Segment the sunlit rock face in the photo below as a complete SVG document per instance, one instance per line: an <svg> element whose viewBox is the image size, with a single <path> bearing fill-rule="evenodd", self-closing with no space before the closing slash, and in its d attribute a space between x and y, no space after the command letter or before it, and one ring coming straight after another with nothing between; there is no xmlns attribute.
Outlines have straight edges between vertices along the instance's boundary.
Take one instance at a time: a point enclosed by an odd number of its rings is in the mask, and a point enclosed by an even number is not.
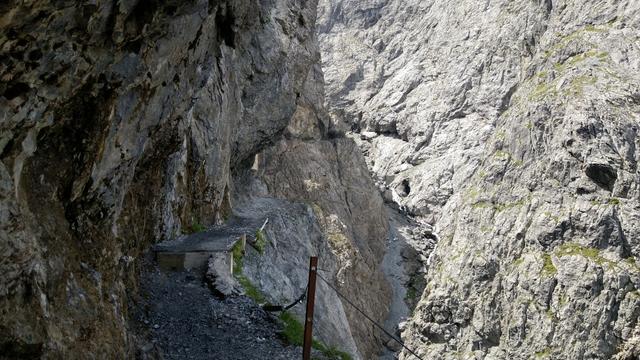
<svg viewBox="0 0 640 360"><path fill-rule="evenodd" d="M329 112L335 117L334 127L352 131L386 200L398 204L410 214L435 225L440 240L430 262L427 287L402 337L426 359L480 358L503 359L553 358L562 359L630 359L638 356L640 301L640 269L636 261L640 251L639 121L640 117L640 4L635 1L400 1L390 0L370 1L320 0L318 25Z"/></svg>

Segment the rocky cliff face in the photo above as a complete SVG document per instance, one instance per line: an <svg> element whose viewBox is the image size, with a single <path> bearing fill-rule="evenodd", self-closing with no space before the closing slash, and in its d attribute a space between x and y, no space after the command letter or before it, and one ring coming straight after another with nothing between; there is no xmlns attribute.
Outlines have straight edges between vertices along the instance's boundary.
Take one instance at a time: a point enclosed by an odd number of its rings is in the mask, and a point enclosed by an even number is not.
<svg viewBox="0 0 640 360"><path fill-rule="evenodd" d="M385 199L435 226L439 242L430 262L426 289L402 338L426 359L474 358L511 359L541 358L580 359L635 358L638 354L640 268L636 262L640 249L639 121L640 117L640 5L635 1L437 1L380 1L321 0L319 28L329 107L338 128L353 130Z"/></svg>
<svg viewBox="0 0 640 360"><path fill-rule="evenodd" d="M320 273L325 277L329 275L339 290L348 296L360 309L367 309L376 321L383 323L389 310L391 294L388 284L381 271L381 267L388 233L388 224L382 199L377 193L359 149L351 139L340 138L328 140L302 141L298 140L284 140L263 153L260 174L272 196L309 204L330 250L331 257L325 257L324 264L331 265L331 271ZM356 345L364 359L374 358L381 348L381 341L385 340L380 332L354 308L345 304L344 309ZM332 309L317 314L318 322L326 327L335 326L329 317ZM333 294L326 287L322 293Z"/></svg>
<svg viewBox="0 0 640 360"><path fill-rule="evenodd" d="M0 4L0 159L0 272L0 353L16 357L81 358L131 358L133 345L127 326L127 296L135 291L138 257L152 244L204 225L222 221L234 211L235 176L251 166L255 154L268 148L284 134L293 139L324 141L330 126L322 107L322 78L318 65L319 55L314 32L316 8L314 1L97 1L81 2L11 1ZM369 231L382 233L386 226L374 212L374 223L358 230L351 218L342 220L348 228L346 247L352 240L366 254L379 250L378 238L365 239ZM374 351L375 345L358 340L365 355ZM376 277L376 257L371 257L364 261ZM339 198L337 207L348 208L348 198ZM366 339L368 333L354 330L355 339ZM274 194L287 198L291 195L273 190ZM360 183L344 184L351 189ZM384 289L384 281L375 288Z"/></svg>

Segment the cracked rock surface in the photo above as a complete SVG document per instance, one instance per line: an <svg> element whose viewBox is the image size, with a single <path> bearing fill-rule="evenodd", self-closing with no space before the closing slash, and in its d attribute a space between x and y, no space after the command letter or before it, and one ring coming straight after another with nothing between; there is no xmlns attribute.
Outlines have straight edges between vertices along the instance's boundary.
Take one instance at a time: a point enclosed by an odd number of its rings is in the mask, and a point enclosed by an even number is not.
<svg viewBox="0 0 640 360"><path fill-rule="evenodd" d="M317 2L300 0L232 1L223 0L163 1L120 0L60 1L3 1L0 5L0 257L0 354L16 358L131 358L135 355L127 300L138 292L138 275L145 270L140 255L154 244L222 223L235 212L241 174L250 169L256 155L266 151L284 138L298 143L311 152L314 142L330 144L329 137L344 145L349 172L330 172L327 182L341 186L339 198L325 187L316 190L312 196L332 198L318 207L327 217L349 229L340 233L338 246L327 248L328 240L337 230L318 226L309 209L300 204L309 197L274 190L280 199L296 199L295 214L309 215L299 221L313 228L305 239L287 236L285 228L280 254L267 250L272 259L280 256L278 277L263 283L265 292L300 290L302 273L285 272L287 255L310 255L319 249L327 250L328 263L339 255L341 263L350 264L339 279L350 282L362 298L377 299L373 308L381 319L385 318L388 286L380 272L387 224L373 182L349 174L368 174L360 151L332 125L324 108L323 78L315 29ZM364 326L334 297L327 305L331 327L319 336L357 357L373 357L382 347L370 328ZM309 156L328 167L337 156L316 151ZM319 181L313 177L278 180L280 186L299 187L301 180ZM360 217L349 217L350 201L356 199ZM247 271L254 282L270 275ZM293 169L300 159L292 158L289 164L270 164ZM358 190L351 198L344 192ZM266 175L262 181L274 184Z"/></svg>
<svg viewBox="0 0 640 360"><path fill-rule="evenodd" d="M637 263L640 252L640 150L640 4L636 1L478 1L322 0L319 6L319 36L326 82L327 102L335 127L352 132L386 201L433 225L439 239L426 276L427 286L402 337L426 359L518 359L541 358L566 359L635 359L638 355L640 268Z"/></svg>
<svg viewBox="0 0 640 360"><path fill-rule="evenodd" d="M315 81L319 56L314 34L316 5L314 1L134 1L30 1L4 1L0 6L0 220L0 352L13 357L75 358L131 358L132 342L127 326L126 296L136 292L139 254L152 244L223 220L231 211L232 170L244 166L255 154L280 137L300 105L313 115L317 108L306 80Z"/></svg>

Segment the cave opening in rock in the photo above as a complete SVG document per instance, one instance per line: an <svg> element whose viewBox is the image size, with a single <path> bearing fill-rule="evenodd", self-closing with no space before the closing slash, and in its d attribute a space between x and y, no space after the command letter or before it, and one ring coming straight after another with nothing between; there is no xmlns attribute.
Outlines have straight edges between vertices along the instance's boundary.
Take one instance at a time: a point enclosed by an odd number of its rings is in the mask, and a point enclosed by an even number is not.
<svg viewBox="0 0 640 360"><path fill-rule="evenodd" d="M235 18L231 8L228 6L224 8L219 9L215 19L216 27L217 32L220 39L228 46L235 49L235 33L234 28L235 22Z"/></svg>
<svg viewBox="0 0 640 360"><path fill-rule="evenodd" d="M411 189L410 184L408 179L404 179L403 181L402 179L402 184L403 192L405 196L410 194L411 193Z"/></svg>
<svg viewBox="0 0 640 360"><path fill-rule="evenodd" d="M613 191L614 186L617 179L617 174L615 170L610 165L604 164L589 164L585 171L586 175L595 183L599 186L609 191Z"/></svg>

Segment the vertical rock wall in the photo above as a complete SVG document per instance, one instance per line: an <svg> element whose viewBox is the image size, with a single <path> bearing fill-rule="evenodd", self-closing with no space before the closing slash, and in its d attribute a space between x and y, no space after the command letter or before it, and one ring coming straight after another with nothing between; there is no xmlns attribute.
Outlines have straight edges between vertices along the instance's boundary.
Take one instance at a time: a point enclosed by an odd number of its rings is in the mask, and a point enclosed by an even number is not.
<svg viewBox="0 0 640 360"><path fill-rule="evenodd" d="M260 175L272 196L309 204L318 223L330 251L329 262L323 261L333 265L330 272L321 274L333 281L337 288L361 309L365 309L377 322L383 323L389 311L391 294L389 286L381 271L388 231L388 224L382 200L370 178L362 155L353 141L347 138L301 141L297 139L284 140L262 153ZM363 359L375 358L385 340L379 331L353 307L342 301L345 313L356 345ZM320 320L326 315L318 312L317 316Z"/></svg>
<svg viewBox="0 0 640 360"><path fill-rule="evenodd" d="M288 125L305 90L305 82L319 58L313 35L316 9L314 1L193 1L55 1L11 1L0 4L0 261L0 353L10 356L56 358L131 358L131 343L127 330L127 292L134 291L136 259L151 243L175 236L193 226L221 221L230 213L230 172L276 139Z"/></svg>
<svg viewBox="0 0 640 360"><path fill-rule="evenodd" d="M319 27L330 110L339 121L336 126L354 130L384 197L434 225L440 238L427 275L428 284L403 338L425 358L566 359L637 358L640 309L639 231L640 202L638 162L640 107L640 62L640 5L635 1L410 1L374 1L322 0Z"/></svg>

